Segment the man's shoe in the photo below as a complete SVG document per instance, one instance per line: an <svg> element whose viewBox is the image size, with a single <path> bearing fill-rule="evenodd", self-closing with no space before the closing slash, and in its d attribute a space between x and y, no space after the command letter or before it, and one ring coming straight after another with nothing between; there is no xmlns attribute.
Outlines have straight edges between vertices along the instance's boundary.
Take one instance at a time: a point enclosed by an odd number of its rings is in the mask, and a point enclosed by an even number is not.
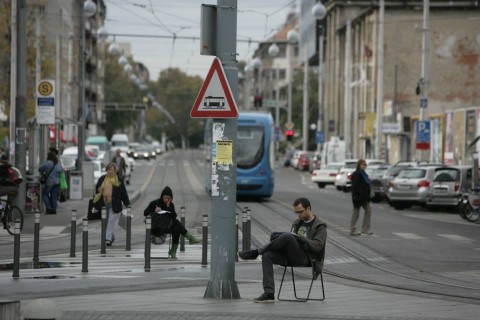
<svg viewBox="0 0 480 320"><path fill-rule="evenodd" d="M242 259L243 260L256 260L259 255L258 250L249 250L247 251L242 251L238 252L238 257Z"/></svg>
<svg viewBox="0 0 480 320"><path fill-rule="evenodd" d="M254 302L259 303L274 303L275 301L275 297L273 293L268 293L266 292L261 295L253 300Z"/></svg>

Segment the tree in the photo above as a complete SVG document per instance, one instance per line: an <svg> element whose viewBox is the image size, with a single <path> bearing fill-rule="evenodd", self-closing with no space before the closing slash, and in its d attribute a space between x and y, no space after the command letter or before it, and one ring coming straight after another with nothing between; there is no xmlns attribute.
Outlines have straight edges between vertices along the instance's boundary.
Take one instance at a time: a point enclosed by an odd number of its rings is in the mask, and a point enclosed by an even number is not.
<svg viewBox="0 0 480 320"><path fill-rule="evenodd" d="M203 128L202 121L190 118L190 112L203 82L199 76L190 76L177 68L169 68L161 72L158 80L152 84L152 89L157 100L171 115L175 119L175 123L171 123L169 119L158 110L148 112L147 128L147 132L158 139L160 139L162 132L166 133L169 139L173 141L176 145L188 146L192 145L195 146L203 142Z"/></svg>

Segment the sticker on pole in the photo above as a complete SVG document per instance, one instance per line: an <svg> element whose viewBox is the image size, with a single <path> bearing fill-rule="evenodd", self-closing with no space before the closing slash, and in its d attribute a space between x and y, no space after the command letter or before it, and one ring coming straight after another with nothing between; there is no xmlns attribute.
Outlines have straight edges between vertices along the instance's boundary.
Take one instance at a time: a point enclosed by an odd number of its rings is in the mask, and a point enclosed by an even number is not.
<svg viewBox="0 0 480 320"><path fill-rule="evenodd" d="M215 58L190 113L190 118L238 118L238 110L229 85L222 65L219 59Z"/></svg>

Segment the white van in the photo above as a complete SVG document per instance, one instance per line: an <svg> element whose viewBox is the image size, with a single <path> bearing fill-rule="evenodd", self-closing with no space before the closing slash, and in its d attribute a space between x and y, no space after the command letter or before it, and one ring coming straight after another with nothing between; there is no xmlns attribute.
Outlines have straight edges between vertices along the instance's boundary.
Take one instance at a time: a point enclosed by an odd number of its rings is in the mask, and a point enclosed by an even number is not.
<svg viewBox="0 0 480 320"><path fill-rule="evenodd" d="M125 134L113 134L110 142L112 154L118 149L119 149L123 152L127 153L129 149L129 139L127 135Z"/></svg>

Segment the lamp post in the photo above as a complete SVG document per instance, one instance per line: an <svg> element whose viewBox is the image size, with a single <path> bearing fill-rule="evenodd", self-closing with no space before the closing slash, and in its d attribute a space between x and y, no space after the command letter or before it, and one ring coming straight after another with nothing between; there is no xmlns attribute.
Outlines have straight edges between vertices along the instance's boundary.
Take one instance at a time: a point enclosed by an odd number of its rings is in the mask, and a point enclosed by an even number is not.
<svg viewBox="0 0 480 320"><path fill-rule="evenodd" d="M291 29L287 34L288 46L287 44L288 66L288 91L287 116L288 122L287 120L288 125L287 129L294 129L293 128L292 124L292 90L293 72L292 53L294 45L299 42L299 36L297 30ZM292 126L291 128L288 127L288 126Z"/></svg>
<svg viewBox="0 0 480 320"><path fill-rule="evenodd" d="M317 135L323 135L325 137L323 125L323 120L324 116L323 111L323 60L324 42L323 27L319 27L318 52L318 108L317 131ZM323 20L326 16L327 12L325 6L321 3L317 3L312 9L312 13L318 21ZM321 152L323 141L318 141L317 146L317 152Z"/></svg>
<svg viewBox="0 0 480 320"><path fill-rule="evenodd" d="M79 103L78 107L79 109L78 140L78 145L77 170L81 172L82 170L82 164L84 160L85 138L85 114L84 110L85 106L85 34L85 17L92 17L96 12L96 6L94 2L90 0L85 1L83 0L78 0L79 10L79 54L78 87Z"/></svg>

